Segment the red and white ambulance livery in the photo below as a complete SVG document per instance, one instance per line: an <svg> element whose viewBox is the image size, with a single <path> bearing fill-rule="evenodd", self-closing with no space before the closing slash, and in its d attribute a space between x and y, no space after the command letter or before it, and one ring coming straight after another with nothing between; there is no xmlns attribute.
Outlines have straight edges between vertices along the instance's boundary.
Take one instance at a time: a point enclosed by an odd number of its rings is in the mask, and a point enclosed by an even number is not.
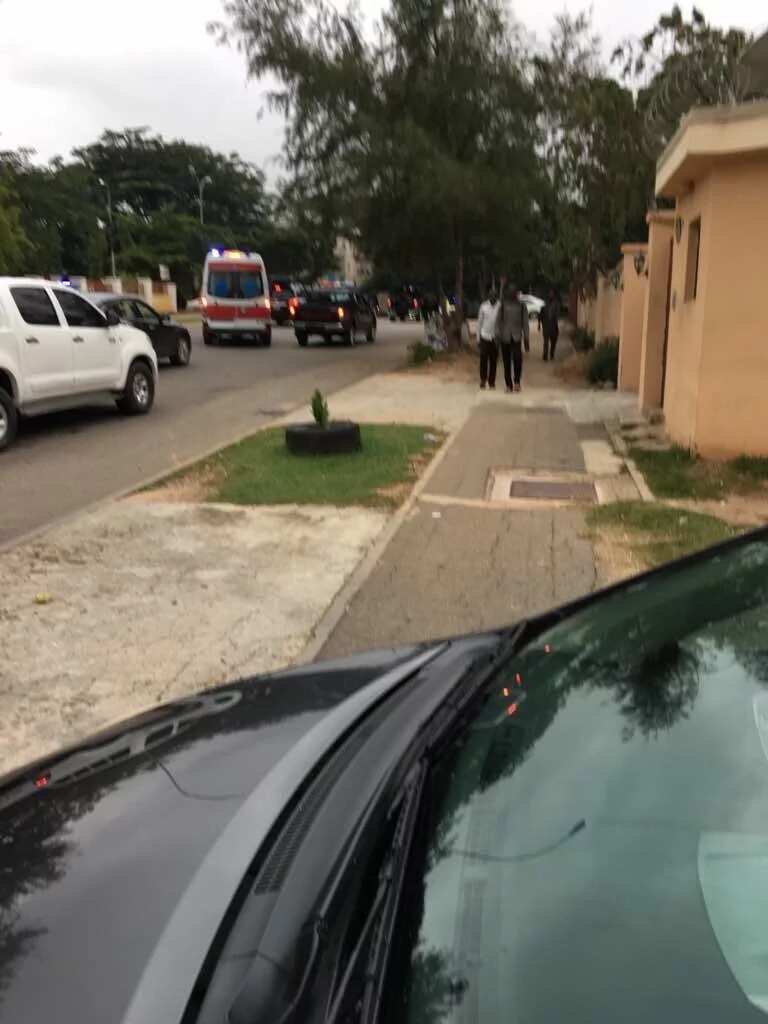
<svg viewBox="0 0 768 1024"><path fill-rule="evenodd" d="M258 341L267 346L271 344L272 317L268 279L264 262L258 254L239 250L213 248L207 253L204 265L200 304L202 317L204 344L210 345L233 340Z"/></svg>

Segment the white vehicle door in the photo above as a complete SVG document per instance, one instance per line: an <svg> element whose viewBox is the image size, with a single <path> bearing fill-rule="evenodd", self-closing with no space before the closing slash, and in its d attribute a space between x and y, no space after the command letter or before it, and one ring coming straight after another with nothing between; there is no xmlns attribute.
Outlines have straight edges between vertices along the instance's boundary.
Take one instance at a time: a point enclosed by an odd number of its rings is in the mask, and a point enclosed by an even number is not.
<svg viewBox="0 0 768 1024"><path fill-rule="evenodd" d="M79 393L117 387L120 381L121 359L116 330L108 325L104 314L80 295L68 288L55 288L53 293L62 310L69 328L74 361L75 388Z"/></svg>
<svg viewBox="0 0 768 1024"><path fill-rule="evenodd" d="M25 389L32 400L72 393L75 389L74 378L74 362L70 332L52 302L48 289L41 285L12 285L9 290L20 319L16 319L14 329L19 335L19 346Z"/></svg>

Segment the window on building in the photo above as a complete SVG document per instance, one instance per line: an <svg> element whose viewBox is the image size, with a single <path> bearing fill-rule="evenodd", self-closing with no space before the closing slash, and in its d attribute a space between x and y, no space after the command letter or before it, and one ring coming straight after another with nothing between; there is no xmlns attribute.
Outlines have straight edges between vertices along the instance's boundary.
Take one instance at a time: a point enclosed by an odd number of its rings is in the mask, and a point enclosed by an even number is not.
<svg viewBox="0 0 768 1024"><path fill-rule="evenodd" d="M685 295L685 302L696 300L698 289L699 261L700 253L701 219L698 218L690 223L688 235L688 246L686 268Z"/></svg>

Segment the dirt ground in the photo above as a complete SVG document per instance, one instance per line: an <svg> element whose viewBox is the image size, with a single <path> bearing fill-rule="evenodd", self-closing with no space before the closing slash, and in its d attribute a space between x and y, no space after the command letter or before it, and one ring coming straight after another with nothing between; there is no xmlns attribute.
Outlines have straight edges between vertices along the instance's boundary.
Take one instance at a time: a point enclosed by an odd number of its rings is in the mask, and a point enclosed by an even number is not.
<svg viewBox="0 0 768 1024"><path fill-rule="evenodd" d="M0 772L88 734L102 726L151 705L231 679L284 666L300 654L323 613L388 519L380 511L287 506L254 508L147 501L146 495L110 505L67 523L30 542L0 554L0 699L3 711L0 735Z"/></svg>
<svg viewBox="0 0 768 1024"><path fill-rule="evenodd" d="M626 532L618 528L601 527L599 532L595 531L590 534L593 546L595 560L596 588L605 587L642 572L649 567L632 550L632 545L637 542L637 536L630 537Z"/></svg>

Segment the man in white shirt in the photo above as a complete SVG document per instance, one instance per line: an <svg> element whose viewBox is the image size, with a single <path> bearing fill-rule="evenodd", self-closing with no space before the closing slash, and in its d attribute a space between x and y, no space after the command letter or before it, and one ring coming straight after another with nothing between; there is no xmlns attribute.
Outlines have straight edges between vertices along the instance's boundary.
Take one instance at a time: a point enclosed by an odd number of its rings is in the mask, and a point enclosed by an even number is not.
<svg viewBox="0 0 768 1024"><path fill-rule="evenodd" d="M479 307L477 326L477 333L480 351L480 388L485 389L487 385L492 390L495 386L498 352L495 338L498 312L498 305L495 291L492 287L488 292L486 300Z"/></svg>

